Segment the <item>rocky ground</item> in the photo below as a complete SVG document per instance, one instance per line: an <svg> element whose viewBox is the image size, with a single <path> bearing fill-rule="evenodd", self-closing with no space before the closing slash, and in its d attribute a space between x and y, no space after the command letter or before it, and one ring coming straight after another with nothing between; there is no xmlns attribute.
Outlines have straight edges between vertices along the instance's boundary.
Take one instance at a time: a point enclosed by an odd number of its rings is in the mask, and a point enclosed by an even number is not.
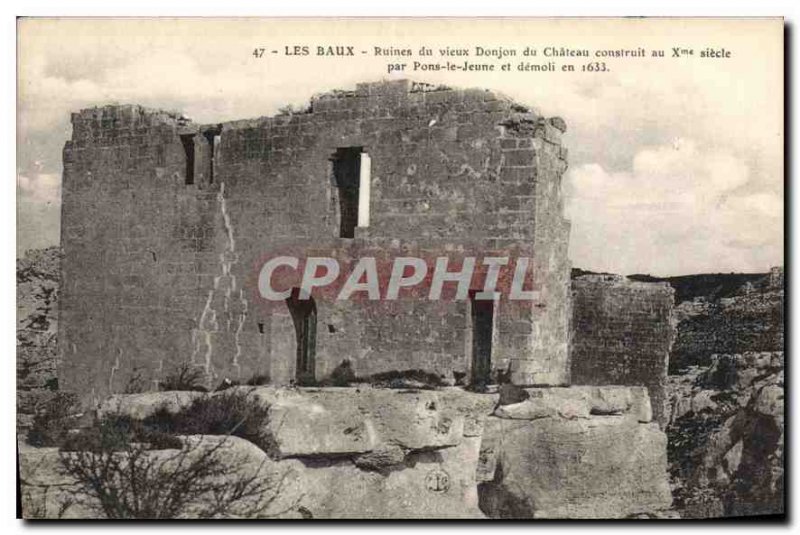
<svg viewBox="0 0 800 535"><path fill-rule="evenodd" d="M717 298L698 297L677 306L678 335L671 357L671 374L668 383L671 413L666 431L669 438L669 458L675 508L685 518L778 514L783 513L784 389L783 316L784 292L781 276L779 286L767 276L758 281L745 283L731 297Z"/></svg>
<svg viewBox="0 0 800 535"><path fill-rule="evenodd" d="M49 399L58 388L57 373L57 353L56 340L57 330L60 256L58 247L28 251L23 259L17 259L17 364L18 420L21 425L29 425L31 416L40 404Z"/></svg>
<svg viewBox="0 0 800 535"><path fill-rule="evenodd" d="M737 290L718 276L708 296L690 279L691 299L677 306L678 338L673 349L673 367L668 384L670 412L666 435L652 419L650 403L641 387L585 387L505 390L492 394L478 394L451 387L432 390L363 387L286 389L255 387L246 391L270 413L263 426L276 445L269 452L241 438L207 435L180 438L187 443L217 444L223 439L228 480L247 466L280 478L280 498L270 502L263 515L304 518L450 517L469 518L589 518L670 517L696 518L783 513L784 379L783 334L783 287L770 278L748 278ZM17 354L18 426L24 438L35 414L58 402L56 341L58 285L58 250L34 251L18 262L18 350ZM25 517L97 517L89 502L64 507L80 487L74 476L64 472L64 454L56 447L33 447L22 442L19 456ZM163 392L126 395L109 399L93 416L94 424L113 413L142 421L159 408L175 414L201 396L215 396L221 393ZM163 449L146 453L152 457L175 455Z"/></svg>
<svg viewBox="0 0 800 535"><path fill-rule="evenodd" d="M266 480L281 482L276 497L262 515L289 518L616 518L669 515L671 499L667 476L666 437L653 420L647 391L640 387L584 387L529 389L478 394L455 387L427 390L363 387L286 388L238 386L218 393L167 392L118 395L99 407L97 417L148 419L160 410L176 413L199 399L244 392L250 402L269 411L260 429L273 445L267 451L235 436L226 439L223 469L210 475L231 490L243 465L262 470ZM28 516L76 518L95 517L102 513L81 478L65 470L64 460L83 455L64 448L23 446L20 451L23 508ZM95 467L132 452L116 454L93 454L84 465ZM178 438L213 444L226 438L206 435ZM155 459L177 455L167 449L155 449L145 454ZM153 473L138 482L153 482ZM129 471L118 471L123 482ZM191 506L180 512L191 517ZM92 435L103 431L96 423ZM203 452L193 451L190 458Z"/></svg>

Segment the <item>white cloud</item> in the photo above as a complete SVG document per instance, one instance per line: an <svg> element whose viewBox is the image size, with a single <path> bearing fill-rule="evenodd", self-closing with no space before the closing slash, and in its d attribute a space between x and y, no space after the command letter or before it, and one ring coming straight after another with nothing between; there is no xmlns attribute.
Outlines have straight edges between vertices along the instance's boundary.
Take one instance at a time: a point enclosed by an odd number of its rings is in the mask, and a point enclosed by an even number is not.
<svg viewBox="0 0 800 535"><path fill-rule="evenodd" d="M19 200L22 202L27 202L44 205L52 205L56 206L60 205L61 195L61 179L60 175L51 173L42 173L31 176L19 174L17 182Z"/></svg>
<svg viewBox="0 0 800 535"><path fill-rule="evenodd" d="M687 63L641 60L614 63L611 72L589 76L571 72L536 75L530 73L418 74L411 76L429 82L492 88L568 121L565 143L571 154L565 191L573 224L571 254L575 266L623 272L688 273L695 271L761 270L782 260L783 142L781 32L768 32L766 26L742 21L731 60L704 63L701 69ZM57 201L60 148L69 135L69 113L88 106L119 102L179 110L200 123L270 115L282 104L302 104L316 91L351 87L355 82L379 79L385 71L384 60L358 58L358 62L276 56L256 61L250 53L254 44L278 48L286 44L311 44L322 37L338 36L367 45L388 41L398 46L437 41L443 44L490 42L502 34L508 45L569 43L575 47L634 45L673 46L675 39L700 48L717 39L728 42L729 26L658 23L619 22L603 31L599 22L542 23L534 32L528 25L505 20L489 31L465 22L448 24L446 32L433 21L409 27L394 22L381 26L349 26L328 22L311 32L303 21L80 21L27 19L21 26L19 76L20 202L24 206L51 206ZM57 241L57 225L41 228L51 241ZM35 159L47 160L44 169L31 163Z"/></svg>
<svg viewBox="0 0 800 535"><path fill-rule="evenodd" d="M752 172L740 158L728 152L709 150L692 140L678 139L669 145L644 148L635 154L628 171L608 172L598 163L581 165L568 171L564 184L568 216L572 221L571 254L574 266L623 273L648 272L659 275L717 271L728 264L744 271L760 271L783 262L783 198L770 191L751 191Z"/></svg>

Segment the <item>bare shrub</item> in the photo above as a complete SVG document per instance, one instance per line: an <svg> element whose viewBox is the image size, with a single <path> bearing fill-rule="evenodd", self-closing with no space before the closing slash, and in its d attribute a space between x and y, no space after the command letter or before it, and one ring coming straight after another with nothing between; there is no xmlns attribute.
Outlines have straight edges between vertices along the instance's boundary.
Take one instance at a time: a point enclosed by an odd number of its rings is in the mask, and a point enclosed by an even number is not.
<svg viewBox="0 0 800 535"><path fill-rule="evenodd" d="M142 369L137 367L133 369L124 390L124 394L132 394L146 392L148 388L147 382L143 374Z"/></svg>
<svg viewBox="0 0 800 535"><path fill-rule="evenodd" d="M434 389L442 386L444 383L439 375L419 369L410 369L408 370L392 370L371 375L367 380L374 386L395 389L413 388L420 389Z"/></svg>
<svg viewBox="0 0 800 535"><path fill-rule="evenodd" d="M181 449L154 451L148 445L132 442L119 449L115 438L100 438L92 450L60 453L64 470L78 481L78 490L67 507L78 504L108 519L231 518L253 518L275 516L296 507L296 502L279 511L271 510L283 487L287 474L268 474L262 461L255 470L236 469L247 466L247 457L231 453L227 447L230 437L224 437L215 443L187 440ZM109 430L100 429L100 435Z"/></svg>
<svg viewBox="0 0 800 535"><path fill-rule="evenodd" d="M192 366L188 364L181 364L173 373L169 374L159 386L162 391L197 391L206 392L207 390L203 383L205 382L205 374L200 368Z"/></svg>

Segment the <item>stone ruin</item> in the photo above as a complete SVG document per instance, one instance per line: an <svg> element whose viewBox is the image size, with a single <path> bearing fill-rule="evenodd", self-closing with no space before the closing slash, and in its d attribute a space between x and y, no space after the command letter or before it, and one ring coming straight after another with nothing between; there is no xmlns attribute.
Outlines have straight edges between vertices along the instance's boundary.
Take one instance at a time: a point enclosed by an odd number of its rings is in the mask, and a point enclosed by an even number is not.
<svg viewBox="0 0 800 535"><path fill-rule="evenodd" d="M673 294L665 286L589 277L571 283L567 248L570 223L564 218L560 182L567 165L561 138L567 125L489 91L453 89L403 81L359 84L354 91L336 91L313 98L307 110L245 121L199 126L177 114L131 106L105 106L72 114L73 138L65 146L61 243L63 252L59 326L60 388L79 393L85 403L142 416L163 403L188 403L185 393L156 392L166 372L185 361L203 370L210 390L221 381L268 375L271 385L256 388L255 395L270 406L270 426L280 451L275 466L290 466L297 475L289 493L310 495L305 510L317 518L384 517L612 518L663 515L672 504L666 474L666 438L659 426L668 352L675 332L670 322ZM519 312L497 301L486 310L471 299L443 302L401 301L391 304L319 300L304 308L287 301L267 310L257 302L255 274L264 251L293 249L354 256L369 250L396 256L433 251L517 251L534 259L533 275L543 299ZM434 391L367 388L286 388L304 375L320 380L330 375L346 360L359 378L387 371L420 370L443 377L444 383L503 382L498 391L480 394L451 386ZM133 375L144 377L152 393L121 395ZM50 507L44 486L30 483L45 507ZM28 481L38 481L24 453L22 465ZM47 452L39 453L36 462L47 464Z"/></svg>
<svg viewBox="0 0 800 535"><path fill-rule="evenodd" d="M670 351L677 332L672 316L675 291L667 282L656 283L634 282L620 276L596 275L585 275L573 280L573 322L574 334L572 342L571 376L573 384L646 386L648 390L654 417L663 427L667 421L667 401L666 386Z"/></svg>
<svg viewBox="0 0 800 535"><path fill-rule="evenodd" d="M96 398L122 391L135 369L156 387L166 370L185 360L204 370L210 388L223 379L238 380L267 374L275 384L287 384L303 373L322 380L347 359L358 376L403 369L421 369L446 377L507 372L513 383L523 385L569 385L570 266L567 257L569 224L563 216L560 182L566 166L566 149L560 145L564 121L544 118L506 98L484 90L455 90L401 82L358 85L355 91L338 91L313 98L308 111L213 125L196 125L179 115L132 106L105 106L73 114L73 137L65 146L61 241L63 252L60 332L63 386ZM388 305L318 300L304 309L289 302L277 309L263 310L254 291L259 260L267 252L287 249L353 257L375 250L391 256L416 256L447 251L512 251L533 258L533 282L541 291L542 301L519 312L498 303L495 311L475 308L469 301L431 302L401 299ZM357 180L365 154L370 162L369 191L359 194ZM358 225L359 201L367 193L369 226ZM298 315L307 326L295 328Z"/></svg>

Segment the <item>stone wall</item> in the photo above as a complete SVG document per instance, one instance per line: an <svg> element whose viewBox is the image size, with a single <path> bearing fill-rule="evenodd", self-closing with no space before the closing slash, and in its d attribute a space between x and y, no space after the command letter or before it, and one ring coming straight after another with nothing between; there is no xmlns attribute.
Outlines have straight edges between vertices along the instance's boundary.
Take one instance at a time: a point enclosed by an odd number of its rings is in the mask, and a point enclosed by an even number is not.
<svg viewBox="0 0 800 535"><path fill-rule="evenodd" d="M666 283L649 283L633 282L619 276L587 275L573 280L573 323L571 368L573 384L647 386L650 395L654 417L661 425L665 424L665 388L670 350L675 334L671 315L673 308L674 290Z"/></svg>
<svg viewBox="0 0 800 535"><path fill-rule="evenodd" d="M499 251L534 257L534 281L544 297L533 306L512 308L500 301L495 314L493 368L511 372L512 381L524 385L568 383L568 224L561 215L560 180L567 163L559 137L566 127L561 119L548 119L489 91L436 88L403 82L360 84L354 91L337 91L314 98L307 111L217 125L195 125L180 115L133 106L106 106L73 114L73 137L65 147L62 215L63 291L59 337L64 387L95 399L124 390L133 375L144 377L152 387L180 363L189 362L205 371L208 386L264 374L281 384L295 378L295 335L288 308L264 308L256 293L256 276L265 255L282 250L355 258L365 251L379 251L388 256ZM385 371L419 368L450 377L453 372L469 373L471 362L470 310L468 302L399 301L391 305L317 299L316 378L324 377L347 359L359 376ZM356 229L355 239L339 238L339 203L331 159L339 148L360 147L372 160L371 226Z"/></svg>

